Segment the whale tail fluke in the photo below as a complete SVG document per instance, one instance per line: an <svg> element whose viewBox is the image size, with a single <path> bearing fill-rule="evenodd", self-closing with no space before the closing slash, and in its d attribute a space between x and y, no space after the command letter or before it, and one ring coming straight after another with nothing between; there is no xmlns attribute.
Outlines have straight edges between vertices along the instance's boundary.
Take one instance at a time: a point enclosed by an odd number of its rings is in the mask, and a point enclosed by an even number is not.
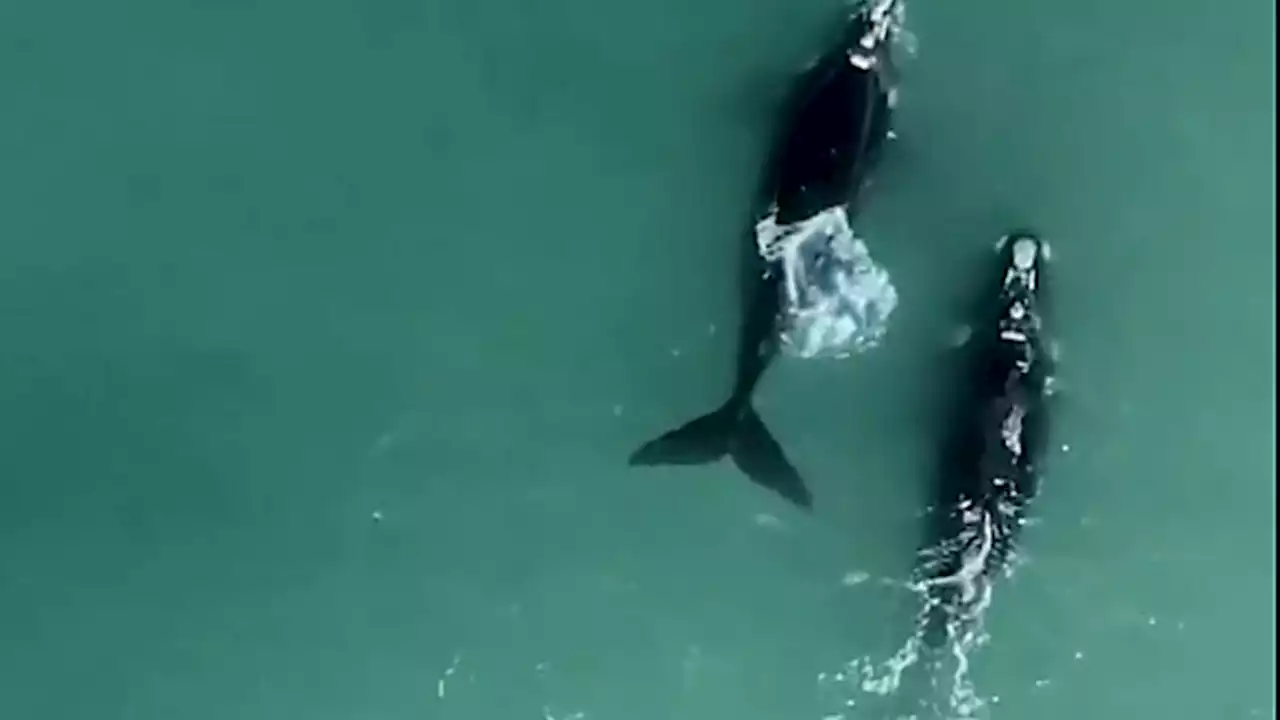
<svg viewBox="0 0 1280 720"><path fill-rule="evenodd" d="M807 509L812 506L812 497L802 477L786 457L784 452L749 402L739 403L732 401L719 409L695 419L646 443L631 455L628 463L633 466L694 465L712 463L728 455L737 467L754 482L780 495L796 505Z"/></svg>

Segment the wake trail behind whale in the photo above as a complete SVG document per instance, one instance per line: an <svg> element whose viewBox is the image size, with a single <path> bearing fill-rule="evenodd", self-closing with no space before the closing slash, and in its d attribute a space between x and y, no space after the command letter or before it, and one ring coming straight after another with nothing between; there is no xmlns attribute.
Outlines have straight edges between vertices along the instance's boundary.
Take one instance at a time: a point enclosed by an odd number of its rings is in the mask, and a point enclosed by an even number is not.
<svg viewBox="0 0 1280 720"><path fill-rule="evenodd" d="M909 581L882 579L881 584L909 592L920 604L913 633L890 656L880 661L867 654L845 662L838 672L821 674L818 681L824 689L839 693L842 709L872 708L886 712L897 720L969 720L988 717L990 706L999 703L999 697L983 697L969 674L974 655L991 640L984 621L992 601L996 577L1008 577L1023 558L1013 555L1003 572L992 573L988 567L993 551L992 518L986 517L965 535L922 551L921 564ZM952 572L937 574L938 565L957 554L957 545L962 546L958 565ZM825 716L843 719L842 712Z"/></svg>

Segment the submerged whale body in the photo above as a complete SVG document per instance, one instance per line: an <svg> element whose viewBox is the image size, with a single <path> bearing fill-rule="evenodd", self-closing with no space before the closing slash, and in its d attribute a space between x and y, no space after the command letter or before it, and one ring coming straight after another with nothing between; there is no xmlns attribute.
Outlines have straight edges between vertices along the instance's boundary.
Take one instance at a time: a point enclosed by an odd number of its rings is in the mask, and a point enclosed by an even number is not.
<svg viewBox="0 0 1280 720"><path fill-rule="evenodd" d="M1048 441L1048 397L1053 366L1044 329L1047 245L1033 233L1019 232L1004 237L998 245L997 273L984 287L980 313L962 350L966 358L959 378L961 391L952 410L930 511L929 533L919 574L928 602L920 621L923 639L935 646L965 631L987 605L993 580L1010 569L1015 544L1029 505L1038 493L1040 465Z"/></svg>
<svg viewBox="0 0 1280 720"><path fill-rule="evenodd" d="M812 493L752 406L752 394L778 351L801 357L842 356L875 346L898 299L886 272L873 262L864 242L852 234L849 212L889 136L894 95L889 49L899 18L897 0L878 0L850 16L841 41L813 64L794 87L782 128L763 173L762 201L747 259L742 322L739 335L735 379L729 398L720 408L644 444L629 458L632 466L705 464L728 456L751 480L801 507L811 507Z"/></svg>

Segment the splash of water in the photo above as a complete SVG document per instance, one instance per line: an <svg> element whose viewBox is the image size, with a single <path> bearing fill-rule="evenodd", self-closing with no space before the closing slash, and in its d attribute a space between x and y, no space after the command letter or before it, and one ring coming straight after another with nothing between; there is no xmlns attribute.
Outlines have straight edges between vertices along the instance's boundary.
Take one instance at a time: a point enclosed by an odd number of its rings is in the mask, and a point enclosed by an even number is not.
<svg viewBox="0 0 1280 720"><path fill-rule="evenodd" d="M779 267L782 274L782 313L780 335L784 352L800 357L843 357L875 347L886 333L889 319L898 302L897 292L886 270L874 261L865 242L853 234L844 206L836 206L797 223L779 225L772 214L759 222L756 229L758 247L761 257Z"/></svg>
<svg viewBox="0 0 1280 720"><path fill-rule="evenodd" d="M995 578L990 566L996 542L992 516L980 512L964 534L921 552L917 570L907 582L885 579L881 583L910 592L922 605L914 631L889 657L881 659L866 655L850 659L836 672L819 675L819 684L825 692L834 692L843 709L861 707L888 712L876 717L892 717L896 720L977 720L989 717L992 706L999 704L999 697L982 694L970 674L972 662L991 639L985 627L986 614L992 602ZM945 639L940 647L931 647L926 638L928 618L938 613L945 613ZM1013 554L1002 568L1006 577L1025 561L1019 554ZM948 558L960 558L959 568L947 575L937 574Z"/></svg>

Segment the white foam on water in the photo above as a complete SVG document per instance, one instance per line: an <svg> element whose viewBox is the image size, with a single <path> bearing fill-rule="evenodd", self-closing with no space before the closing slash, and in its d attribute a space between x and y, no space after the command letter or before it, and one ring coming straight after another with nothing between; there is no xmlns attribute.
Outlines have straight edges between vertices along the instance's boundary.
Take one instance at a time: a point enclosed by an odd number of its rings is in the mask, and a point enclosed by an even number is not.
<svg viewBox="0 0 1280 720"><path fill-rule="evenodd" d="M853 233L844 206L835 206L802 221L780 226L772 213L756 225L757 248L762 258L777 265L782 273L780 340L785 353L803 358L826 357L844 357L876 347L887 331L889 319L898 302L897 292L887 271L874 261L865 242Z"/></svg>
<svg viewBox="0 0 1280 720"><path fill-rule="evenodd" d="M864 571L850 571L845 574L840 583L845 586L853 586L861 584L870 579L870 575Z"/></svg>
<svg viewBox="0 0 1280 720"><path fill-rule="evenodd" d="M908 582L885 580L881 582L914 594L923 606L920 617L937 610L939 600L934 590L944 585L955 590L953 602L940 611L947 612L945 646L939 650L926 648L924 622L918 623L915 631L889 656L880 660L868 654L848 660L837 672L819 673L818 682L822 690L835 693L841 707L890 705L895 720L972 720L989 717L991 706L999 704L999 697L981 694L970 674L971 663L979 650L991 641L985 629L985 615L993 600L994 576L986 569L995 548L994 519L984 511L972 509L970 530L950 542L922 552L922 563L916 577ZM949 575L934 578L931 571L947 556L953 557L959 552L961 568ZM924 693L913 681L907 689L903 680L915 678L914 667L927 681ZM1024 561L1015 554L1006 565L1006 575ZM903 703L912 709L903 715Z"/></svg>
<svg viewBox="0 0 1280 720"><path fill-rule="evenodd" d="M452 661L437 680L437 698L442 700L446 697L448 684L449 680L457 671L462 658L460 654L455 654Z"/></svg>
<svg viewBox="0 0 1280 720"><path fill-rule="evenodd" d="M575 711L568 714L561 715L557 715L552 712L552 708L545 705L542 709L542 714L543 720L585 720L587 717L586 713L581 711Z"/></svg>

